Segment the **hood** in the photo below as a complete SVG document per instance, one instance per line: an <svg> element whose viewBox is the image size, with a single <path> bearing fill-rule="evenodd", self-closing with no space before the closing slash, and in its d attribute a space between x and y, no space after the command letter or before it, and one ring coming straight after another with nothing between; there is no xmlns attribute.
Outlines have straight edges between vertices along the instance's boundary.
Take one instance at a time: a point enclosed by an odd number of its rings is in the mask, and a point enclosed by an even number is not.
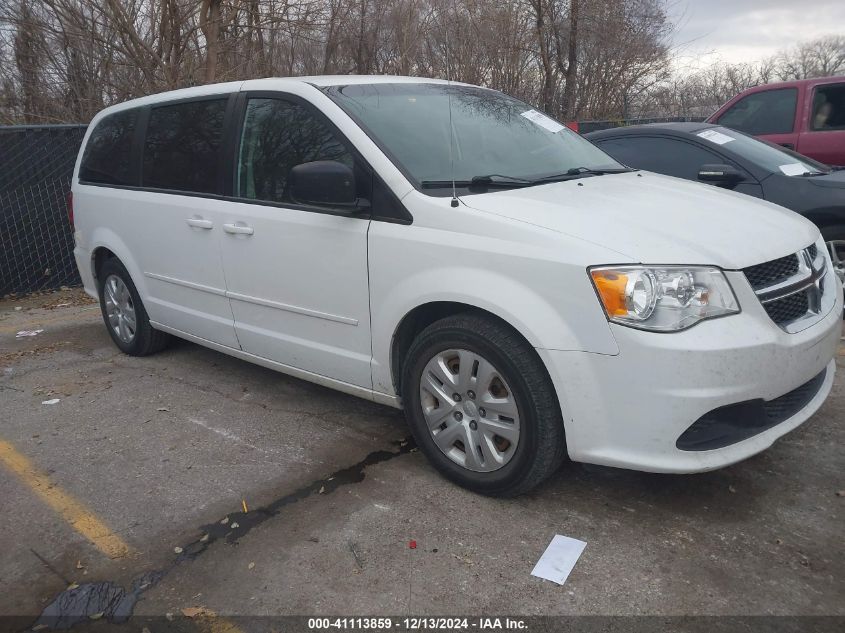
<svg viewBox="0 0 845 633"><path fill-rule="evenodd" d="M808 177L805 179L812 184L821 187L845 189L845 169L839 169L831 172L830 174Z"/></svg>
<svg viewBox="0 0 845 633"><path fill-rule="evenodd" d="M466 196L460 198L468 207L533 224L616 251L621 255L618 261L589 263L626 263L715 265L727 269L738 269L778 258L805 248L818 239L819 231L811 222L785 208L748 196L697 183L646 172L638 172L590 177L544 185Z"/></svg>

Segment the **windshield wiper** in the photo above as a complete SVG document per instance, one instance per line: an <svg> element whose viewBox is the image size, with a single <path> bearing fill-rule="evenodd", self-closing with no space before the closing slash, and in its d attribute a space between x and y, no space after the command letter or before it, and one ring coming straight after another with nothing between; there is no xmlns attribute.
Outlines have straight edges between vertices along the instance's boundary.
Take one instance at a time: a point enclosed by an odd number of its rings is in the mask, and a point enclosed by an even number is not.
<svg viewBox="0 0 845 633"><path fill-rule="evenodd" d="M490 175L475 176L468 180L458 180L454 181L455 187L525 187L535 183L528 179L497 174L488 174ZM420 185L424 188L445 188L452 187L453 181L449 180L422 181Z"/></svg>
<svg viewBox="0 0 845 633"><path fill-rule="evenodd" d="M636 171L630 168L608 169L593 169L585 167L576 167L562 173L534 179L495 174L475 176L468 180L454 180L455 187L492 187L511 188L526 187L551 182L575 179L587 176L595 176ZM452 187L452 180L421 181L422 188L447 188Z"/></svg>
<svg viewBox="0 0 845 633"><path fill-rule="evenodd" d="M598 169L583 167L576 167L570 169L563 173L547 176L533 180L533 184L548 182L561 181L574 179L586 176L599 176L609 174L626 173L631 172L636 170L628 168Z"/></svg>
<svg viewBox="0 0 845 633"><path fill-rule="evenodd" d="M488 174L490 175L475 176L469 181L473 184L482 185L509 186L525 186L530 184L534 181L525 178L496 174Z"/></svg>

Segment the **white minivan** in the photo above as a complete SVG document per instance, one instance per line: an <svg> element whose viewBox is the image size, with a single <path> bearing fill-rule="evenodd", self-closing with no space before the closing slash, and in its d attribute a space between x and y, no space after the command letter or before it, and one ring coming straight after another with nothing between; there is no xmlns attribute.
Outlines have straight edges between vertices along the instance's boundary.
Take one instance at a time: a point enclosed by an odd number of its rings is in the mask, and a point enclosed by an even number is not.
<svg viewBox="0 0 845 633"><path fill-rule="evenodd" d="M108 108L93 118L71 183L77 262L87 293L99 299L105 323L115 344L127 354L145 355L162 349L172 335L314 382L404 410L417 443L437 469L455 482L484 494L513 495L532 488L555 471L564 459L663 473L698 473L755 455L814 414L831 390L842 317L842 290L815 225L790 211L746 196L625 167L556 121L501 92L463 84L397 77L338 76L256 80L204 86L147 97Z"/></svg>

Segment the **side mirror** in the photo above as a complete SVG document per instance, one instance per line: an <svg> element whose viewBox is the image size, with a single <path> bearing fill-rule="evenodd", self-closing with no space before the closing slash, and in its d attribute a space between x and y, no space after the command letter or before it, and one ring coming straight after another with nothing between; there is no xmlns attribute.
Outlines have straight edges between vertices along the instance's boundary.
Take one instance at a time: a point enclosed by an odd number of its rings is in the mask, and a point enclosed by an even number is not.
<svg viewBox="0 0 845 633"><path fill-rule="evenodd" d="M346 165L337 161L314 161L294 166L289 173L288 182L288 190L291 200L296 203L310 205L347 207L351 210L355 210L365 205L356 196L356 185L353 170Z"/></svg>
<svg viewBox="0 0 845 633"><path fill-rule="evenodd" d="M698 180L718 186L727 188L731 188L745 179L744 174L734 167L726 164L708 164L702 165L698 173Z"/></svg>

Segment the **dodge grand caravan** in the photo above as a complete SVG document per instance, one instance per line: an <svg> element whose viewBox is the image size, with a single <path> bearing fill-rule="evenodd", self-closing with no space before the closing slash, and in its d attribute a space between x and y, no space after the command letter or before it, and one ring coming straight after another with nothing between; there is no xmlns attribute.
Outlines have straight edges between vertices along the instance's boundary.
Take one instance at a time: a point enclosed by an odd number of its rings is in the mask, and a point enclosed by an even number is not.
<svg viewBox="0 0 845 633"><path fill-rule="evenodd" d="M106 327L115 344L128 355L153 354L173 335L317 383L405 410L414 438L431 462L451 480L485 494L511 495L527 490L552 474L564 459L657 472L682 473L710 470L748 458L809 419L831 390L842 309L842 292L817 228L802 217L763 201L702 185L626 168L560 123L505 94L468 85L406 78L344 76L261 80L204 86L139 99L105 109L91 123L74 172L71 203L75 218L75 255L86 291L99 299Z"/></svg>

